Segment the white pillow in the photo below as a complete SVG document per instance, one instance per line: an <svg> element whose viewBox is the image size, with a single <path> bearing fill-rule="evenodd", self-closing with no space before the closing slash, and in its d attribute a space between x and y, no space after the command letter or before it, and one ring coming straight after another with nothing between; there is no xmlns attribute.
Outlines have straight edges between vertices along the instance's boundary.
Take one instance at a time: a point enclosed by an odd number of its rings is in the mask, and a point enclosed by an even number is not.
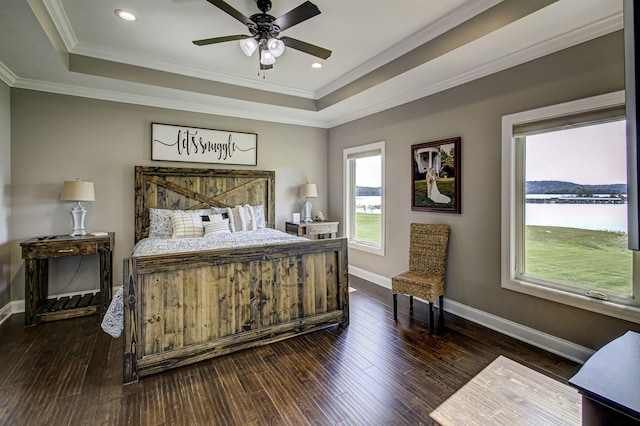
<svg viewBox="0 0 640 426"><path fill-rule="evenodd" d="M254 231L257 229L256 224L256 219L253 212L253 208L248 203L243 206L237 206L238 211L244 221L244 231Z"/></svg>
<svg viewBox="0 0 640 426"><path fill-rule="evenodd" d="M204 230L201 215L197 213L179 212L172 213L172 223L173 229L172 238L185 238L202 237L204 234Z"/></svg>
<svg viewBox="0 0 640 426"><path fill-rule="evenodd" d="M202 216L202 221L204 226L205 225L210 222L215 222L223 220L223 215L221 214L207 214L209 215Z"/></svg>
<svg viewBox="0 0 640 426"><path fill-rule="evenodd" d="M227 210L228 218L231 232L245 231L245 226L244 220L240 212L237 208L232 208L228 207Z"/></svg>
<svg viewBox="0 0 640 426"><path fill-rule="evenodd" d="M204 228L204 237L210 237L217 234L230 234L231 232L229 226L229 219L222 219L218 221L212 221L205 223Z"/></svg>
<svg viewBox="0 0 640 426"><path fill-rule="evenodd" d="M223 220L223 216L224 215L220 214L209 215L211 223L212 222L218 222Z"/></svg>

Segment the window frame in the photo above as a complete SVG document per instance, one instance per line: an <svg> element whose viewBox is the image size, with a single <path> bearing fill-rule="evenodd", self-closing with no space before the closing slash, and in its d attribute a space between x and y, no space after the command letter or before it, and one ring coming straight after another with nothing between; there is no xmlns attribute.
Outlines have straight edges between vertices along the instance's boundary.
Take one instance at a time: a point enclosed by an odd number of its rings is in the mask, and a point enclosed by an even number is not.
<svg viewBox="0 0 640 426"><path fill-rule="evenodd" d="M520 202L523 195L520 189L523 185L521 171L524 166L524 156L517 146L513 128L524 124L620 106L625 102L624 91L611 93L503 116L502 121L502 143L501 258L501 287L507 289L629 321L640 323L640 306L624 304L615 301L598 299L556 288L551 285L547 286L543 280L529 280L519 276L522 245L521 233L517 228L519 222L517 218L522 216L525 202ZM637 301L640 296L640 254L633 251L633 298Z"/></svg>
<svg viewBox="0 0 640 426"><path fill-rule="evenodd" d="M381 141L343 149L344 183L344 231L347 238L349 248L358 250L382 256L385 256L385 224L386 220L385 209L385 141ZM374 245L359 241L354 236L355 216L355 178L351 165L351 161L358 157L366 156L367 153L374 153L381 156L381 230L381 239L379 247Z"/></svg>

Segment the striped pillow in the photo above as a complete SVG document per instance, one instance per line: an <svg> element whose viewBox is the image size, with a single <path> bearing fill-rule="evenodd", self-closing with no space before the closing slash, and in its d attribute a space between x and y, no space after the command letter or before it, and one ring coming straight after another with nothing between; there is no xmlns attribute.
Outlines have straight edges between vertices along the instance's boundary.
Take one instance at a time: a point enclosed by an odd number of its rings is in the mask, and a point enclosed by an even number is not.
<svg viewBox="0 0 640 426"><path fill-rule="evenodd" d="M209 237L218 234L229 234L231 233L229 225L229 219L224 219L217 221L212 221L204 225L204 237Z"/></svg>
<svg viewBox="0 0 640 426"><path fill-rule="evenodd" d="M197 213L177 212L172 214L172 223L173 229L172 238L182 238L203 237L204 231L201 215Z"/></svg>

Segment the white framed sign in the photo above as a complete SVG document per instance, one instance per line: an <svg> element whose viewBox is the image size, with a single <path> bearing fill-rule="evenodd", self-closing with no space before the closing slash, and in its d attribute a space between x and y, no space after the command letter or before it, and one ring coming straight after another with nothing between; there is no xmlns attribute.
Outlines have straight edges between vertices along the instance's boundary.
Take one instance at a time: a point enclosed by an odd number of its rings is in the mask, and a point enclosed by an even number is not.
<svg viewBox="0 0 640 426"><path fill-rule="evenodd" d="M257 165L257 134L216 130L181 126L152 123L151 137L152 141L152 160L194 162L205 163L239 165Z"/></svg>

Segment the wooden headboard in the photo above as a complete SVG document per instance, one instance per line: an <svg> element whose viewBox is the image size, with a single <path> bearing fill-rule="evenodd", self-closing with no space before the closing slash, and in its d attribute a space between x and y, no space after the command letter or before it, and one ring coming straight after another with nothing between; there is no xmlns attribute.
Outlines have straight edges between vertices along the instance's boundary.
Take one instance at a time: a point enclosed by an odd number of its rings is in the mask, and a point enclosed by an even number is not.
<svg viewBox="0 0 640 426"><path fill-rule="evenodd" d="M149 235L149 208L180 210L205 209L211 207L234 207L238 205L264 205L266 226L273 228L275 224L275 171L210 169L159 167L135 166L135 243Z"/></svg>

